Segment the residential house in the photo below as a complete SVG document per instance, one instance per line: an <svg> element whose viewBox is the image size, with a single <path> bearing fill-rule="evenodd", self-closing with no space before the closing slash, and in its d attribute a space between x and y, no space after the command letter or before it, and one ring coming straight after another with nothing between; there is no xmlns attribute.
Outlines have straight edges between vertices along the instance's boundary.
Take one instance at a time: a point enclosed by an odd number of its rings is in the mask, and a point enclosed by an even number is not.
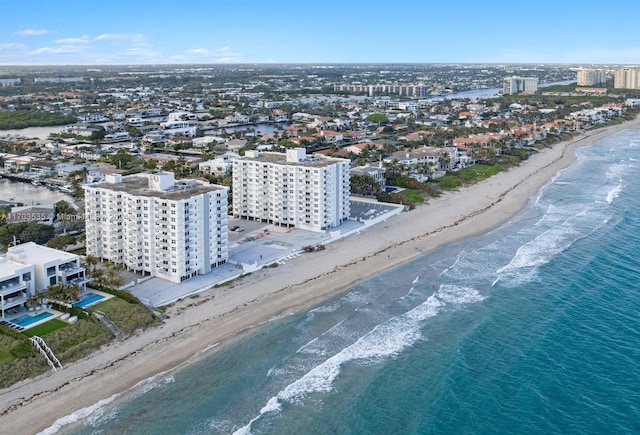
<svg viewBox="0 0 640 435"><path fill-rule="evenodd" d="M375 165L367 164L367 165L355 167L350 169L351 177L355 174L364 175L370 176L375 179L377 183L381 186L385 186L385 178L384 176L385 172L385 168L380 165Z"/></svg>
<svg viewBox="0 0 640 435"><path fill-rule="evenodd" d="M40 177L48 177L56 175L56 163L52 161L46 160L33 160L30 165L30 170L35 173Z"/></svg>
<svg viewBox="0 0 640 435"><path fill-rule="evenodd" d="M5 257L0 257L0 314L3 321L15 316L26 310L25 304L29 298L35 295L34 277L35 273L33 264L25 264L9 260Z"/></svg>
<svg viewBox="0 0 640 435"><path fill-rule="evenodd" d="M7 259L17 263L28 265L33 265L34 269L35 292L41 292L51 285L61 284L70 285L79 285L82 292L86 290L86 284L89 280L87 277L85 268L81 264L80 256L70 253L39 245L33 242L28 242L7 248Z"/></svg>
<svg viewBox="0 0 640 435"><path fill-rule="evenodd" d="M20 206L12 207L10 212L5 217L6 223L30 222L34 222L53 226L55 218L55 204L40 204L35 206Z"/></svg>
<svg viewBox="0 0 640 435"><path fill-rule="evenodd" d="M36 157L30 156L24 155L26 156L16 156L5 158L4 163L4 170L14 172L22 172L28 170L32 161L36 160Z"/></svg>
<svg viewBox="0 0 640 435"><path fill-rule="evenodd" d="M213 159L199 163L199 169L202 173L210 175L225 175L231 173L232 163L232 157L237 157L237 155L223 154L225 155L218 156Z"/></svg>

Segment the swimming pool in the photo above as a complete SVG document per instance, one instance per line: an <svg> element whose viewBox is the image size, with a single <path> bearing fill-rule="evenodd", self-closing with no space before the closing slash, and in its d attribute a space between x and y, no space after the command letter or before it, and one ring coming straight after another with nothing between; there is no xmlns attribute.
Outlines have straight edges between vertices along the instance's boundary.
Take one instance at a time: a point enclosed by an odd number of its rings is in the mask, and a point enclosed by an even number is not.
<svg viewBox="0 0 640 435"><path fill-rule="evenodd" d="M49 317L53 316L53 314L49 312L43 312L33 316L29 315L24 315L18 318L11 320L11 323L15 324L24 328L32 324Z"/></svg>
<svg viewBox="0 0 640 435"><path fill-rule="evenodd" d="M105 298L104 296L92 292L88 292L90 293L85 294L79 301L74 304L77 307L84 308L94 304L101 300Z"/></svg>

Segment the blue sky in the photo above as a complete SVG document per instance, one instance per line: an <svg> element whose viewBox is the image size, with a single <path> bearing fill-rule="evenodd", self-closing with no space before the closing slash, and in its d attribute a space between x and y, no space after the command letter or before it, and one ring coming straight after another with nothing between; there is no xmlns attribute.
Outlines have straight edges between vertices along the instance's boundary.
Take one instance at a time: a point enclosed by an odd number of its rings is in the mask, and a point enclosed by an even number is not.
<svg viewBox="0 0 640 435"><path fill-rule="evenodd" d="M232 0L148 1L4 0L0 10L0 64L128 64L171 63L388 63L482 62L491 63L599 63L640 64L640 27L637 20L638 0L543 0L533 1L469 0L361 1L357 0L237 1Z"/></svg>

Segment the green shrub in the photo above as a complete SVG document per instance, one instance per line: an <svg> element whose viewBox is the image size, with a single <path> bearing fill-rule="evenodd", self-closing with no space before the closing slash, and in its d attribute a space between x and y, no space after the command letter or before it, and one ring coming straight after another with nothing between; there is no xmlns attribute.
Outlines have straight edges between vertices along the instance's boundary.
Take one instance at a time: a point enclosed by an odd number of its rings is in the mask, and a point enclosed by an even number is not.
<svg viewBox="0 0 640 435"><path fill-rule="evenodd" d="M52 307L56 310L63 312L68 313L81 319L91 319L91 314L85 310L81 308L73 306L69 307L56 303L52 303Z"/></svg>
<svg viewBox="0 0 640 435"><path fill-rule="evenodd" d="M36 376L47 372L50 368L44 358L40 356L35 356L31 358L18 358L2 364L0 372L0 388L6 388L21 380Z"/></svg>
<svg viewBox="0 0 640 435"><path fill-rule="evenodd" d="M0 350L0 364L2 364L12 360L13 358L10 352L7 352L3 350Z"/></svg>
<svg viewBox="0 0 640 435"><path fill-rule="evenodd" d="M455 177L450 175L446 175L434 180L433 183L437 184L438 188L446 190L454 190L458 188L462 185L461 181Z"/></svg>
<svg viewBox="0 0 640 435"><path fill-rule="evenodd" d="M56 330L47 335L46 341L48 345L62 362L69 362L86 355L96 350L102 345L108 343L112 338L110 331L102 323L91 320L80 320L69 327ZM78 346L80 349L73 349Z"/></svg>
<svg viewBox="0 0 640 435"><path fill-rule="evenodd" d="M142 305L141 301L136 297L129 292L123 290L119 290L97 284L91 283L92 287L100 291L111 294L131 304L137 304Z"/></svg>
<svg viewBox="0 0 640 435"><path fill-rule="evenodd" d="M9 327L0 325L0 333L18 340L25 341L25 340L29 341L27 340L29 339L19 332Z"/></svg>
<svg viewBox="0 0 640 435"><path fill-rule="evenodd" d="M11 354L16 358L28 358L36 355L37 351L35 347L31 344L27 342L20 342L11 349Z"/></svg>
<svg viewBox="0 0 640 435"><path fill-rule="evenodd" d="M104 313L120 330L127 334L131 334L140 329L145 329L156 324L157 320L149 310L142 305L131 304L118 300L110 300L100 305L100 311Z"/></svg>

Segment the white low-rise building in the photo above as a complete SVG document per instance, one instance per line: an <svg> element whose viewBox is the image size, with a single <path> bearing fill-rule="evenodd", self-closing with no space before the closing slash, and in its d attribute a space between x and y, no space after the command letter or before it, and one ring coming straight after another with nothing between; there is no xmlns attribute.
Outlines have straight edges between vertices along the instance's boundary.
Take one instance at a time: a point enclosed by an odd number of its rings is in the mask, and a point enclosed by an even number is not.
<svg viewBox="0 0 640 435"><path fill-rule="evenodd" d="M225 155L218 156L213 159L203 162L199 163L199 169L202 173L210 175L225 175L231 173L232 167L232 159L230 155L225 154Z"/></svg>
<svg viewBox="0 0 640 435"><path fill-rule="evenodd" d="M0 315L3 320L7 317L18 313L23 310L27 300L35 294L34 279L34 266L31 264L24 264L12 261L4 257L0 257Z"/></svg>
<svg viewBox="0 0 640 435"><path fill-rule="evenodd" d="M385 168L380 165L375 165L367 164L367 165L351 168L351 175L357 174L358 175L366 175L371 177L381 186L385 186L385 178L384 176L385 172Z"/></svg>
<svg viewBox="0 0 640 435"><path fill-rule="evenodd" d="M6 258L11 261L26 265L32 265L34 268L34 287L36 292L41 292L51 285L61 284L70 285L78 285L83 292L86 288L86 284L89 280L87 277L85 268L82 266L80 256L78 255L40 245L33 242L27 242L29 243L19 244L8 249Z"/></svg>
<svg viewBox="0 0 640 435"><path fill-rule="evenodd" d="M87 254L125 265L130 270L176 282L180 282L200 274L207 274L214 268L223 264L228 260L227 200L229 187L215 185L199 180L175 180L172 172L161 172L152 174L137 174L128 176L106 175L106 182L85 186L86 234Z"/></svg>
<svg viewBox="0 0 640 435"><path fill-rule="evenodd" d="M350 217L349 193L350 194L349 160L314 155L308 157L304 148L294 148L284 153L247 151L244 157L233 160L233 216L314 231L323 231L339 225Z"/></svg>

